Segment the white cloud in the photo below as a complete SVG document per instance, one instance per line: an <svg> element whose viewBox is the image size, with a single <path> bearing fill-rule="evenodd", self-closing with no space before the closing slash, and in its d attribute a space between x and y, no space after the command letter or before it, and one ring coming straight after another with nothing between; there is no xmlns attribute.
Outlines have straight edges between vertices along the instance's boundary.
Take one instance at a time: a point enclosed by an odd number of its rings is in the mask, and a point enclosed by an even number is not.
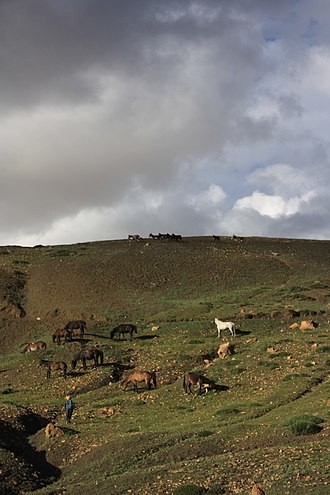
<svg viewBox="0 0 330 495"><path fill-rule="evenodd" d="M278 219L282 217L292 216L298 213L302 207L309 203L309 201L316 195L310 191L303 194L299 197L290 198L286 200L280 196L273 196L262 193L256 190L251 196L242 198L237 201L234 206L234 210L253 210L259 213L260 215L269 217L273 219Z"/></svg>
<svg viewBox="0 0 330 495"><path fill-rule="evenodd" d="M197 194L193 195L193 194L188 195L186 201L188 205L192 207L198 212L202 211L217 210L222 204L226 198L226 194L221 187L215 184L211 184L207 190L202 191Z"/></svg>

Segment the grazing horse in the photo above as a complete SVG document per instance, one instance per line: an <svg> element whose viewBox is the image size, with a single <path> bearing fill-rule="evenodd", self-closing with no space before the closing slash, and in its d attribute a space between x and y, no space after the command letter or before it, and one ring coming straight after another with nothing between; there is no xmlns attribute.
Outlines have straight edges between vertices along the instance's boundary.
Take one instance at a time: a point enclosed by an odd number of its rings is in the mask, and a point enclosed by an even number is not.
<svg viewBox="0 0 330 495"><path fill-rule="evenodd" d="M233 240L238 241L244 241L245 239L245 237L233 235L232 238Z"/></svg>
<svg viewBox="0 0 330 495"><path fill-rule="evenodd" d="M25 353L27 352L41 350L45 350L47 346L45 342L43 341L36 341L38 342L33 342L29 343L22 349L21 353Z"/></svg>
<svg viewBox="0 0 330 495"><path fill-rule="evenodd" d="M99 364L103 364L104 356L103 352L100 349L96 348L92 348L90 349L84 349L78 352L71 362L72 369L75 369L78 361L81 360L83 364L83 369L85 370L87 369L86 360L94 360L94 364L93 367L97 367Z"/></svg>
<svg viewBox="0 0 330 495"><path fill-rule="evenodd" d="M121 324L116 327L110 332L110 338L113 339L115 334L119 334L119 340L121 335L124 337L124 334L130 333L130 337L131 341L133 337L133 333L136 333L137 335L137 329L136 325L130 324Z"/></svg>
<svg viewBox="0 0 330 495"><path fill-rule="evenodd" d="M129 373L127 377L121 382L121 386L122 390L126 390L129 383L133 383L134 391L138 392L138 382L144 382L150 391L152 383L155 389L157 386L156 379L156 375L155 371L150 372L142 370L134 370Z"/></svg>
<svg viewBox="0 0 330 495"><path fill-rule="evenodd" d="M203 387L207 393L208 389L211 389L215 388L215 383L213 380L209 379L201 374L196 373L186 372L183 378L183 387L186 393L192 393L191 387L192 385L197 386L198 386L198 394L201 394L202 390Z"/></svg>
<svg viewBox="0 0 330 495"><path fill-rule="evenodd" d="M72 337L73 335L73 330L77 330L76 329L80 330L80 337L83 337L85 332L86 324L86 322L82 320L72 320L67 323L64 328L70 332Z"/></svg>
<svg viewBox="0 0 330 495"><path fill-rule="evenodd" d="M150 233L149 236L149 238L151 238L155 240L159 240L160 236L159 235Z"/></svg>
<svg viewBox="0 0 330 495"><path fill-rule="evenodd" d="M47 379L49 379L51 374L51 371L59 370L63 371L64 378L66 379L67 377L67 365L65 362L61 361L62 362L44 360L40 360L39 367L43 366L47 367Z"/></svg>
<svg viewBox="0 0 330 495"><path fill-rule="evenodd" d="M56 341L59 345L62 337L65 341L70 340L71 342L72 338L72 334L69 330L64 328L64 329L56 329L52 336L52 339L55 344Z"/></svg>
<svg viewBox="0 0 330 495"><path fill-rule="evenodd" d="M213 240L215 241L219 241L220 240L220 236L218 235L214 235L213 233Z"/></svg>
<svg viewBox="0 0 330 495"><path fill-rule="evenodd" d="M220 339L221 335L221 331L224 330L229 329L231 333L231 334L234 338L236 335L236 328L235 323L229 321L225 322L222 321L217 318L215 318L214 321L217 327L218 336Z"/></svg>

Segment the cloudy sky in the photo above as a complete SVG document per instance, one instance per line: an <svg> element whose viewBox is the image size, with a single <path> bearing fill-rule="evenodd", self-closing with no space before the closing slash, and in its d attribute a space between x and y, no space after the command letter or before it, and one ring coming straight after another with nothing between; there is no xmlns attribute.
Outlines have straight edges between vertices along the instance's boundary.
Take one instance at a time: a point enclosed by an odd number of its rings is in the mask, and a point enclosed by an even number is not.
<svg viewBox="0 0 330 495"><path fill-rule="evenodd" d="M173 232L185 235L235 235L330 239L329 153L330 103L330 1L323 0L0 0L0 245L62 244L97 240L126 238L130 232L146 236L151 232Z"/></svg>

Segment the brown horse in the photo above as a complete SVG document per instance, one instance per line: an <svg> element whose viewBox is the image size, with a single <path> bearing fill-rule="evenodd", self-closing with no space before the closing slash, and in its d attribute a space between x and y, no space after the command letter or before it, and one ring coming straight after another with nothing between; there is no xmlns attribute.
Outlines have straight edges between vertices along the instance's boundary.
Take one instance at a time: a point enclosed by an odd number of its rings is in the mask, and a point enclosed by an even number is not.
<svg viewBox="0 0 330 495"><path fill-rule="evenodd" d="M121 386L122 390L126 390L129 383L133 384L134 391L138 392L138 382L145 382L148 389L151 389L151 385L152 383L155 389L157 385L156 380L156 375L155 371L150 372L142 370L134 370L129 373L127 377L121 382Z"/></svg>
<svg viewBox="0 0 330 495"><path fill-rule="evenodd" d="M211 389L215 388L215 382L212 380L200 374L196 373L186 372L183 379L183 386L186 393L192 393L191 385L198 386L198 394L201 394L202 390L203 387L207 393L208 389Z"/></svg>
<svg viewBox="0 0 330 495"><path fill-rule="evenodd" d="M83 337L85 332L86 324L86 322L82 320L72 320L67 323L64 328L70 332L72 337L73 335L73 331L77 329L80 333L80 337Z"/></svg>
<svg viewBox="0 0 330 495"><path fill-rule="evenodd" d="M94 367L96 367L100 364L103 364L104 356L103 352L100 349L96 348L93 348L89 349L84 349L78 352L71 362L72 369L75 369L78 361L81 360L83 364L83 369L85 370L87 369L86 360L94 360Z"/></svg>
<svg viewBox="0 0 330 495"><path fill-rule="evenodd" d="M43 341L35 341L37 342L32 342L27 344L22 350L21 353L25 353L27 352L41 350L45 350L47 346L45 342Z"/></svg>
<svg viewBox="0 0 330 495"><path fill-rule="evenodd" d="M56 341L59 345L62 337L65 341L70 340L71 342L72 338L72 334L69 330L64 328L64 329L56 329L52 336L52 339L55 344Z"/></svg>
<svg viewBox="0 0 330 495"><path fill-rule="evenodd" d="M64 378L66 379L67 375L67 365L66 363L61 361L62 362L44 360L40 360L39 367L43 366L47 367L47 379L49 379L52 371L60 370L63 371Z"/></svg>
<svg viewBox="0 0 330 495"><path fill-rule="evenodd" d="M110 337L112 340L117 333L120 340L121 334L124 338L124 334L129 334L130 336L131 341L133 337L133 333L137 333L137 329L136 325L130 324L120 324L112 330L111 329L110 335Z"/></svg>

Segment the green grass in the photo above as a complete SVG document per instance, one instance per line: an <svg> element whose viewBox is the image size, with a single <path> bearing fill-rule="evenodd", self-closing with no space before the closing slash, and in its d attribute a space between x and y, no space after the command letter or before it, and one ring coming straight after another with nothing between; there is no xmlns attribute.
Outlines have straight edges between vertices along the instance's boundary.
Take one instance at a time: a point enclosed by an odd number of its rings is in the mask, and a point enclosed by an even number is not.
<svg viewBox="0 0 330 495"><path fill-rule="evenodd" d="M117 495L132 493L136 495L188 493L250 493L254 481L261 482L267 495L326 494L328 472L324 462L329 424L327 371L329 366L328 326L324 300L329 290L330 271L322 244L266 239L258 240L250 239L243 245L234 245L227 239L221 248L202 240L188 241L179 246L168 243L135 246L123 241L7 252L0 260L5 266L13 266L13 260L26 260L27 286L23 292L29 315L42 315L42 326L30 325L17 332L15 344L2 355L0 374L0 406L11 419L27 408L49 418L54 412L65 433L61 440L46 444L35 434L30 439L63 473L52 485L35 491L36 495L66 492L71 495L82 489L86 494ZM70 362L80 343L53 346L50 331L71 313L95 317L88 321L88 345L99 345L105 352L105 365L94 370L69 372L67 380L55 373L48 382L44 372L37 367L39 355L19 353L20 346L31 340L46 340L48 347L45 356ZM159 386L155 389L123 392L118 384L131 368L156 369ZM183 393L182 376L187 369L200 372L216 381L219 389L198 395ZM321 331L302 332L288 328L293 319L285 315L289 307L305 313L318 310ZM138 338L129 341L109 340L109 332L115 325L125 321L138 323ZM234 341L227 332L218 340L213 320L215 316L235 321L241 330ZM235 354L224 359L215 359L207 367L200 356L215 353L220 343L229 340L235 344ZM68 391L73 392L77 405L71 428L65 426L63 413L63 398ZM66 290L56 288L58 277L73 279ZM59 317L47 316L59 307ZM276 354L267 354L267 347L276 348ZM313 342L318 344L316 352L310 351ZM157 332L150 332L153 324L159 325ZM270 256L272 251L280 252L279 257ZM114 410L108 414L101 411L107 408Z"/></svg>

